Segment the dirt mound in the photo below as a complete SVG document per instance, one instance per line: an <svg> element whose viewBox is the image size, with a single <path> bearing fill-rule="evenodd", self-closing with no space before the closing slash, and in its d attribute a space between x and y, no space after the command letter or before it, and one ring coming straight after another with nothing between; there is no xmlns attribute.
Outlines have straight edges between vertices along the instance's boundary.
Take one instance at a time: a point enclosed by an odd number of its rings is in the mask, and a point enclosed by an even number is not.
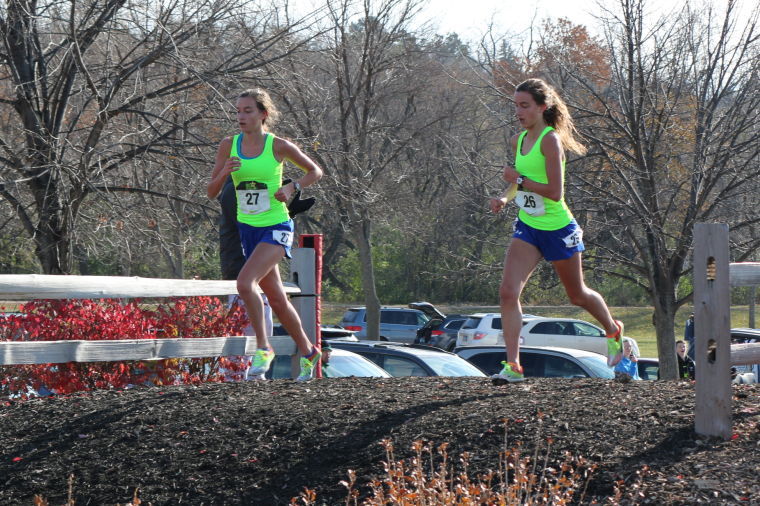
<svg viewBox="0 0 760 506"><path fill-rule="evenodd" d="M499 451L520 445L523 455L548 456L549 464L561 463L565 450L596 465L582 502L603 502L613 495L615 483L622 485L626 502L661 504L748 504L760 498L760 457L760 385L734 385L734 438L729 441L701 438L694 433L694 385L682 382L633 382L625 384L597 379L530 379L524 383L495 388L486 380L449 378L361 379L320 379L304 385L284 380L238 384L216 384L92 393L0 405L0 504L30 504L37 493L56 505L66 502L68 476L73 474L76 505L126 503L137 486L144 504L285 504L307 486L316 490L319 504L343 504L347 491L338 483L346 478L348 469L356 470L360 492L369 478L382 476L385 453L379 441L391 438L397 458L412 456L411 443L421 439L435 446L446 442L452 462L464 451L470 452L470 476L498 467Z"/></svg>

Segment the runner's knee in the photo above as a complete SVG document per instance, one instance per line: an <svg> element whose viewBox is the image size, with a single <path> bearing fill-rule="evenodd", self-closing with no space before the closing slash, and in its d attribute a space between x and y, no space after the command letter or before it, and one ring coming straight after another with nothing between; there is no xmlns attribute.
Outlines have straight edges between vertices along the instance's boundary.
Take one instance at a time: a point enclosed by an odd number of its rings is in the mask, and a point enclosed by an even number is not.
<svg viewBox="0 0 760 506"><path fill-rule="evenodd" d="M510 287L502 285L499 290L499 297L501 305L507 305L518 304L519 302L520 291Z"/></svg>
<svg viewBox="0 0 760 506"><path fill-rule="evenodd" d="M592 296L593 292L585 287L580 287L577 289L565 289L568 296L570 303L576 306L584 307L588 304L589 300Z"/></svg>
<svg viewBox="0 0 760 506"><path fill-rule="evenodd" d="M238 293L244 300L247 296L252 294L257 291L257 285L254 281L238 279L237 282L237 289Z"/></svg>
<svg viewBox="0 0 760 506"><path fill-rule="evenodd" d="M282 314L282 311L288 307L289 303L288 297L284 294L267 294L269 305L274 313L278 315Z"/></svg>

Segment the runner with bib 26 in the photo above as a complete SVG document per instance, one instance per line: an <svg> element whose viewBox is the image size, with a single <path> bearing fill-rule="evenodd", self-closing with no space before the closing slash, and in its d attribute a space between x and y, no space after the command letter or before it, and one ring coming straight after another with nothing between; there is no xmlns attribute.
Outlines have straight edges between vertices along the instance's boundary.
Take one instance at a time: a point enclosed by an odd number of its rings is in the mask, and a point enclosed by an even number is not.
<svg viewBox="0 0 760 506"><path fill-rule="evenodd" d="M600 294L586 286L583 275L581 253L584 249L582 233L564 199L565 149L583 155L587 149L576 140L573 122L566 105L553 88L540 79L529 79L517 86L514 97L517 118L524 130L511 138L511 147L515 154L515 167L505 166L502 177L509 185L503 197L489 199L491 211L497 213L504 208L513 195L516 205L520 208L514 229L514 234L506 253L502 280L499 292L503 334L507 358L500 373L493 376L495 382L515 382L525 380L519 357L519 335L522 324L521 292L541 258L551 262L565 289L571 303L585 309L605 328L608 345L608 365L614 366L622 349L623 323L613 318L606 303Z"/></svg>
<svg viewBox="0 0 760 506"><path fill-rule="evenodd" d="M268 93L258 88L241 92L236 101L237 117L240 133L223 139L219 145L211 178L207 188L207 196L213 200L220 193L230 174L236 189L238 227L246 261L237 278L238 293L244 302L257 339L257 347L249 374L261 378L270 368L275 355L267 337L263 302L258 287L266 294L271 308L294 341L302 356L300 360L301 370L297 381L310 380L320 357L320 351L311 344L303 329L300 318L288 298L281 280L278 264L284 256L290 257L294 228L288 212L287 203L301 189L317 182L322 176L323 170L293 143L272 134L268 129L277 116L277 111ZM286 159L306 172L300 179L282 185L283 164Z"/></svg>

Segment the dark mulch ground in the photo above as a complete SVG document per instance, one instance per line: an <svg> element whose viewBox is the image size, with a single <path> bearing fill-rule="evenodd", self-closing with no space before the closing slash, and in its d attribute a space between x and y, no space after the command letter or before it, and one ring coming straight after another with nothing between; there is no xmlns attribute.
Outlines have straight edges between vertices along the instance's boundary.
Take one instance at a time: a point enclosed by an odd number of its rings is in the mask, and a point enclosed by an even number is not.
<svg viewBox="0 0 760 506"><path fill-rule="evenodd" d="M488 381L469 379L412 378L408 379L345 379L317 380L305 385L283 380L279 381L91 393L68 397L0 404L0 504L31 504L36 493L55 504L66 502L68 475L73 474L76 505L126 503L137 486L144 504L283 504L307 486L317 490L319 504L342 504L347 494L339 484L348 469L356 470L360 483L372 476L382 476L385 451L378 442L391 437L398 457L411 456L411 442L421 439L437 445L447 441L451 458L466 450L472 454L470 475L497 467L499 450L504 449L504 419L509 419L506 437L510 448L521 442L524 454L531 454L538 444L540 457L546 454L547 437L554 438L548 461L559 462L564 449L597 464L583 502L605 502L613 493L613 484L621 479L628 502L660 504L760 504L760 386L734 385L734 439L726 441L697 437L694 431L694 387L688 383L640 381L626 384L602 380L532 379L522 384L493 387ZM639 483L636 472L649 466Z"/></svg>

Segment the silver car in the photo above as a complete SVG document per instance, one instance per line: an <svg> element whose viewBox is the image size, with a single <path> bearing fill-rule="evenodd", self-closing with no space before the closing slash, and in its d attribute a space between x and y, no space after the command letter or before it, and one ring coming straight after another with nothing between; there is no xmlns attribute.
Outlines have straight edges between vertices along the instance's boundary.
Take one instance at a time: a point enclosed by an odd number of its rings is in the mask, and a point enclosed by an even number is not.
<svg viewBox="0 0 760 506"><path fill-rule="evenodd" d="M521 346L545 346L585 350L605 355L607 351L607 340L604 330L597 326L583 320L568 318L538 317L524 314L519 338ZM502 330L501 316L497 313L481 313L473 315L459 330L457 342L457 347L470 346L504 345ZM633 354L638 357L640 354L638 345L635 339L628 337L623 338L631 342Z"/></svg>
<svg viewBox="0 0 760 506"><path fill-rule="evenodd" d="M331 347L329 361L326 366L323 359L322 373L324 378L353 377L381 377L385 378L392 377L388 372L381 368L371 361L353 352ZM279 379L292 378L292 359L290 355L277 355L272 366L266 375L266 379Z"/></svg>
<svg viewBox="0 0 760 506"><path fill-rule="evenodd" d="M594 378L614 379L615 375L612 369L607 366L606 356L597 353L581 350L551 347L520 347L520 364L523 368L526 377L585 378L589 377ZM498 374L502 368L501 362L506 359L504 346L470 346L455 349L455 353L479 368L489 375Z"/></svg>

